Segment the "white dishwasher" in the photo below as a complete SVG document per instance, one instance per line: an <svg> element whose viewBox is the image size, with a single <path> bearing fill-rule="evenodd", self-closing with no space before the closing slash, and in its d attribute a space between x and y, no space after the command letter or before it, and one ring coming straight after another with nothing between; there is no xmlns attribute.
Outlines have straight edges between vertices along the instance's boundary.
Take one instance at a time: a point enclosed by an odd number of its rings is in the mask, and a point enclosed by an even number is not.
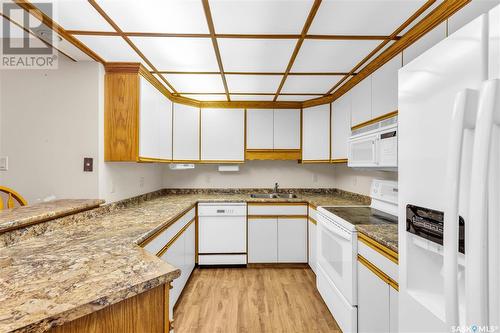
<svg viewBox="0 0 500 333"><path fill-rule="evenodd" d="M198 203L198 265L243 265L247 264L247 207L246 203L239 202L237 203Z"/></svg>

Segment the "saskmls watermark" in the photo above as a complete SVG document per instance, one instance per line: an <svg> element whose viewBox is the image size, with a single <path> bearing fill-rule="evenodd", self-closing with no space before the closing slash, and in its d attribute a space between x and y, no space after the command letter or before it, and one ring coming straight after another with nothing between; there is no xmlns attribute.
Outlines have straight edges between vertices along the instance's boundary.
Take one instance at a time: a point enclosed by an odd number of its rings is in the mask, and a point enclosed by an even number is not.
<svg viewBox="0 0 500 333"><path fill-rule="evenodd" d="M451 328L451 332L454 333L492 333L500 331L498 326L490 326L470 325L463 325L461 326L452 326Z"/></svg>
<svg viewBox="0 0 500 333"><path fill-rule="evenodd" d="M2 14L10 19L3 19L2 28L2 41L0 69L57 69L58 61L58 54L54 44L58 43L59 36L55 35L51 29L42 23L42 13L52 19L53 8L53 4L49 2L36 2L36 10L27 11L21 8L14 3L8 2L2 2Z"/></svg>

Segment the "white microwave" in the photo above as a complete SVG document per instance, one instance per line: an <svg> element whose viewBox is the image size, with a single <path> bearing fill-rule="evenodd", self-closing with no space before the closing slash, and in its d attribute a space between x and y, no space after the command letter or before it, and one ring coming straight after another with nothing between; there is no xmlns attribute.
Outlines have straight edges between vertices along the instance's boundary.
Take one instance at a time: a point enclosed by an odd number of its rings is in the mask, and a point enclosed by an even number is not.
<svg viewBox="0 0 500 333"><path fill-rule="evenodd" d="M348 157L348 167L373 168L377 168L389 170L393 170L397 168L397 158L398 140L397 116L396 116L359 129L352 132L349 142Z"/></svg>

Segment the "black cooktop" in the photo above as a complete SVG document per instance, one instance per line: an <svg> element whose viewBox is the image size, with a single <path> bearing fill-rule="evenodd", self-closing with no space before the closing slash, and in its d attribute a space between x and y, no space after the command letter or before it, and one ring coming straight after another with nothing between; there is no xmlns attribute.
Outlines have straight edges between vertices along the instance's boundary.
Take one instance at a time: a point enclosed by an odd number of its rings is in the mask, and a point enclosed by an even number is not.
<svg viewBox="0 0 500 333"><path fill-rule="evenodd" d="M392 215L370 207L321 207L354 225L381 224L397 224L398 222L397 217Z"/></svg>

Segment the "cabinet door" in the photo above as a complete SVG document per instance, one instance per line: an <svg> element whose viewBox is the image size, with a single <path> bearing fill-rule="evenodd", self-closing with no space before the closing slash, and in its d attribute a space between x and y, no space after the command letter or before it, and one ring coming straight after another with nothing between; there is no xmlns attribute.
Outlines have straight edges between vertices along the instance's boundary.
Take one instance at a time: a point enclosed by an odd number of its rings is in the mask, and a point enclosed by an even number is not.
<svg viewBox="0 0 500 333"><path fill-rule="evenodd" d="M376 275L363 264L358 261L358 332L362 333L363 332L371 333L376 332L390 332L390 303L389 305L390 286Z"/></svg>
<svg viewBox="0 0 500 333"><path fill-rule="evenodd" d="M183 234L173 243L163 255L161 259L167 262L172 266L177 267L181 269L181 276L178 278L172 281L172 288L170 292L169 306L172 308L175 304L187 280L187 278L184 266L185 236Z"/></svg>
<svg viewBox="0 0 500 333"><path fill-rule="evenodd" d="M201 159L204 161L244 161L244 109L201 109Z"/></svg>
<svg viewBox="0 0 500 333"><path fill-rule="evenodd" d="M433 46L438 43L446 37L446 22L443 22L418 40L403 51L403 65L407 64L429 49Z"/></svg>
<svg viewBox="0 0 500 333"><path fill-rule="evenodd" d="M302 119L303 117L302 132L302 159L304 160L325 161L330 159L330 103L309 108L303 110Z"/></svg>
<svg viewBox="0 0 500 333"><path fill-rule="evenodd" d="M399 292L398 291L391 287L390 290L390 331L391 333L395 333L399 332L399 327L398 320L399 316L398 305Z"/></svg>
<svg viewBox="0 0 500 333"><path fill-rule="evenodd" d="M332 105L332 125L331 123L332 133L331 137L332 141L331 143L332 151L332 160L343 159L347 159L348 153L348 142L351 132L350 119L351 121L351 97L350 92L348 92L335 101Z"/></svg>
<svg viewBox="0 0 500 333"><path fill-rule="evenodd" d="M200 109L195 107L179 104L174 104L173 109L173 159L180 161L196 161L200 159L199 145L200 113L199 115Z"/></svg>
<svg viewBox="0 0 500 333"><path fill-rule="evenodd" d="M277 231L278 233L277 218L270 218L254 219L248 219L248 263L276 263L278 260L278 249L277 244L278 238Z"/></svg>
<svg viewBox="0 0 500 333"><path fill-rule="evenodd" d="M274 149L300 149L300 109L274 109Z"/></svg>
<svg viewBox="0 0 500 333"><path fill-rule="evenodd" d="M186 283L188 278L193 270L195 266L195 223L191 223L191 225L184 231L183 236L185 237L184 244L184 265L186 269L187 276L186 279Z"/></svg>
<svg viewBox="0 0 500 333"><path fill-rule="evenodd" d="M156 90L148 81L141 77L140 80L140 90L139 97L140 95L139 112L139 156L149 158L157 158L159 154L159 147L157 118L158 114L158 100Z"/></svg>
<svg viewBox="0 0 500 333"><path fill-rule="evenodd" d="M371 76L366 78L355 86L351 91L352 100L351 121L352 126L357 125L372 119L372 93Z"/></svg>
<svg viewBox="0 0 500 333"><path fill-rule="evenodd" d="M499 4L499 0L491 0L489 1L472 1L448 19L448 33L449 35L455 32L476 18L483 14L487 12ZM497 34L498 37L498 31Z"/></svg>
<svg viewBox="0 0 500 333"><path fill-rule="evenodd" d="M372 74L372 119L397 110L398 108L398 71L402 65L402 55L400 54L385 64Z"/></svg>
<svg viewBox="0 0 500 333"><path fill-rule="evenodd" d="M171 160L172 158L172 132L173 128L172 117L172 102L167 98L163 94L157 90L158 106L157 124L158 128L159 152L158 158L162 159Z"/></svg>
<svg viewBox="0 0 500 333"><path fill-rule="evenodd" d="M247 129L247 149L273 149L273 109L249 109L246 111Z"/></svg>
<svg viewBox="0 0 500 333"><path fill-rule="evenodd" d="M313 271L314 272L316 273L317 258L316 239L316 225L310 221L308 223L308 261L309 265Z"/></svg>
<svg viewBox="0 0 500 333"><path fill-rule="evenodd" d="M307 218L278 218L278 262L283 263L307 263Z"/></svg>

